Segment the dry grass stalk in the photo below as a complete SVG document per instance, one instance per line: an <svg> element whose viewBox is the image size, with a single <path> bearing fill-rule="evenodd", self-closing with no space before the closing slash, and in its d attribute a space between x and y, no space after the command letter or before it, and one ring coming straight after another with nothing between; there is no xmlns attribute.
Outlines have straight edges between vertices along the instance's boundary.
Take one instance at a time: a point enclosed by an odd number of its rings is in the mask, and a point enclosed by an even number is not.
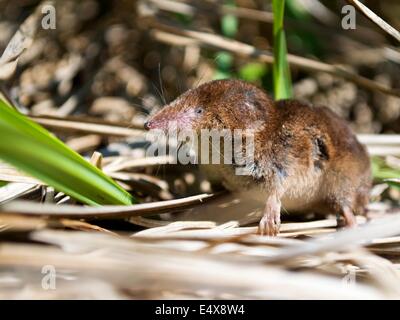
<svg viewBox="0 0 400 320"><path fill-rule="evenodd" d="M394 38L398 41L400 41L400 32L393 27L381 18L371 10L365 5L358 0L347 0L347 2L354 6L363 14L370 20L378 26L383 30Z"/></svg>
<svg viewBox="0 0 400 320"><path fill-rule="evenodd" d="M143 130L133 129L129 128L129 125L123 126L119 126L116 124L112 124L105 122L94 123L91 121L80 120L72 118L63 119L52 117L48 117L30 116L34 121L48 128L52 129L56 131L67 132L76 132L93 133L102 136L115 136L119 137L138 136L143 136Z"/></svg>
<svg viewBox="0 0 400 320"><path fill-rule="evenodd" d="M55 244L64 249L49 248L32 246L4 245L0 246L0 265L6 266L11 264L33 268L39 268L50 261L59 269L69 269L78 270L80 275L94 275L126 290L132 287L140 287L144 290L153 283L159 293L162 289L195 291L207 289L211 295L216 296L227 293L243 298L299 298L298 292L302 292L302 298L311 298L326 299L340 296L345 299L350 298L384 298L391 294L383 290L359 284L347 288L342 285L341 280L316 274L289 272L274 266L263 266L256 262L249 264L244 260L218 256L159 249L149 245L108 236L82 233L67 233L46 231L33 233L33 239Z"/></svg>

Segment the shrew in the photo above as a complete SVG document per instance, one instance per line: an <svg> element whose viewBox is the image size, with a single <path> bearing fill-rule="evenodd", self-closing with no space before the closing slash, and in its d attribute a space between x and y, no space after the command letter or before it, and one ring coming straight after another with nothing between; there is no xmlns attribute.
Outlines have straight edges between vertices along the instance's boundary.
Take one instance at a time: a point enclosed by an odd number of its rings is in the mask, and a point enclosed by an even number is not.
<svg viewBox="0 0 400 320"><path fill-rule="evenodd" d="M202 129L239 129L243 130L250 129L254 131L254 152L252 164L248 165L250 176L239 176L235 174L235 164L223 165L205 165L205 171L211 177L219 177L226 188L234 192L254 189L262 196L265 202L264 213L259 225L259 233L266 235L275 235L279 232L281 206L290 212L306 212L311 211L326 214L332 213L343 218L347 226L354 226L356 222L354 215L364 213L368 200L371 183L370 162L366 150L358 141L345 121L326 108L313 106L294 100L274 101L263 91L254 85L238 80L219 80L206 83L183 94L152 117L145 125L145 129L168 129L172 122L180 130L194 130L198 132Z"/></svg>

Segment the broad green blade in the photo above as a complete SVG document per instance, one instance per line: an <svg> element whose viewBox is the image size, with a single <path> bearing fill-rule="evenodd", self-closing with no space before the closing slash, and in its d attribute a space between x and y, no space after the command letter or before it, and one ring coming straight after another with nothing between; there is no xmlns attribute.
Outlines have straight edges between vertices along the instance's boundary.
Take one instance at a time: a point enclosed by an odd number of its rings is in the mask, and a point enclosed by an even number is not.
<svg viewBox="0 0 400 320"><path fill-rule="evenodd" d="M385 182L391 186L392 187L396 187L394 188L400 189L400 182L398 182L400 178L400 171L398 168L394 168L388 165L385 160L379 157L373 157L371 160L372 172L374 179L380 182Z"/></svg>
<svg viewBox="0 0 400 320"><path fill-rule="evenodd" d="M91 164L42 127L10 107L5 101L0 99L0 158L14 166L78 200L88 205L118 204L125 205L132 204L133 200L132 196L99 169Z"/></svg>
<svg viewBox="0 0 400 320"><path fill-rule="evenodd" d="M274 21L273 25L274 43L274 61L273 68L274 90L275 98L276 100L285 99L291 98L293 94L292 91L292 86L289 65L287 59L287 53L286 40L283 23L284 21L284 12L285 0L273 0L273 7Z"/></svg>

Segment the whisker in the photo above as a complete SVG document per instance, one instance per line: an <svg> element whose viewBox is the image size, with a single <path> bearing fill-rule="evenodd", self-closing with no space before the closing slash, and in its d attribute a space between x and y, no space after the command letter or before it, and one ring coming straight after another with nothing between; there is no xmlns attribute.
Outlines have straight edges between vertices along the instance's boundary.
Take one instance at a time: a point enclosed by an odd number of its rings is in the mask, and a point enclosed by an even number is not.
<svg viewBox="0 0 400 320"><path fill-rule="evenodd" d="M164 93L162 80L161 73L161 63L159 63L158 66L159 82L161 92L162 96L162 97L164 104L167 104L166 99Z"/></svg>

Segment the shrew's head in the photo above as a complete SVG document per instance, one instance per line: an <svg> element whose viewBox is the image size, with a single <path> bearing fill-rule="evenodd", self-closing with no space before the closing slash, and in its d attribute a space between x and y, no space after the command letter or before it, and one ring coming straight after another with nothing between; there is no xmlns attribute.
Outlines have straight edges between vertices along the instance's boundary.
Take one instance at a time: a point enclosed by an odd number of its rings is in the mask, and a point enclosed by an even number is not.
<svg viewBox="0 0 400 320"><path fill-rule="evenodd" d="M216 80L204 84L194 89L188 91L184 93L175 100L163 108L149 119L144 125L147 130L155 129L164 130L172 129L183 130L193 130L198 131L202 129L247 129L252 128L257 123L267 121L268 117L272 115L275 107L273 102L262 90L251 84L238 80Z"/></svg>

